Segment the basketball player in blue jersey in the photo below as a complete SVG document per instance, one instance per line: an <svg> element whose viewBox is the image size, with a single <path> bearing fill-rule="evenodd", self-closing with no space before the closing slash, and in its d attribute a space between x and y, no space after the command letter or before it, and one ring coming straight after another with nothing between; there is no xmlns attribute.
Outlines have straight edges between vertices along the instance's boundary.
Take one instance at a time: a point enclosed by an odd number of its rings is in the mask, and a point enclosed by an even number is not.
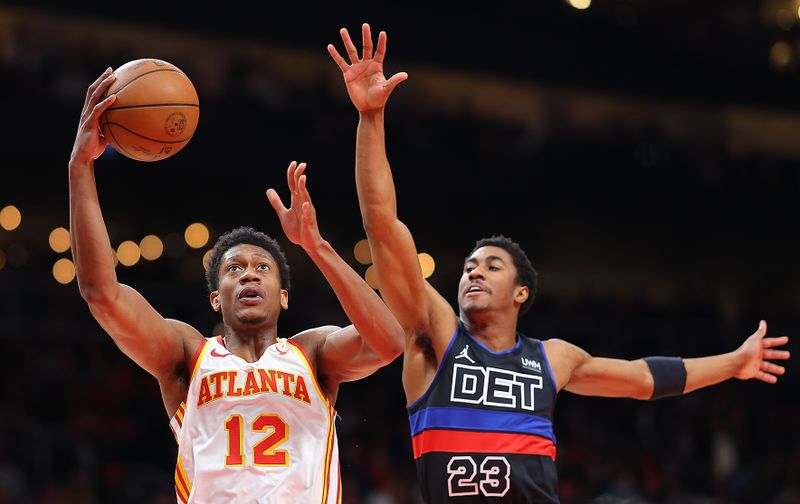
<svg viewBox="0 0 800 504"><path fill-rule="evenodd" d="M767 338L765 321L736 351L709 357L688 359L652 357L631 361L595 357L563 340L539 341L517 333L517 318L531 306L536 288L536 272L522 249L508 238L498 236L480 240L466 258L458 289L458 316L450 305L422 276L414 241L408 228L397 217L395 189L385 148L384 109L389 95L408 75L402 71L387 79L383 72L387 35L381 31L374 48L369 26L363 24L361 56L345 28L340 31L349 62L330 44L327 49L342 72L349 95L359 114L356 149L356 181L361 212L383 298L405 329L407 341L404 356L403 383L407 399L413 450L423 497L427 503L557 503L556 447L552 424L555 395L563 389L580 395L650 399L686 393L733 378L753 379L774 383L785 368L769 361L789 359L789 352L774 348L788 343L788 337Z"/></svg>
<svg viewBox="0 0 800 504"><path fill-rule="evenodd" d="M404 332L381 299L320 235L314 210L306 185L305 164L290 163L287 175L292 200L288 209L274 190L266 192L288 239L303 248L327 279L353 325L342 328L329 326L308 329L290 338L279 338L277 323L281 311L288 308L289 269L276 241L250 228L239 228L221 237L212 251L207 278L212 309L222 315L223 334L208 339L187 323L165 318L134 289L118 282L109 237L102 216L94 178L94 163L107 145L99 131L98 118L115 98L100 99L114 78L109 68L88 90L69 165L71 243L80 291L95 318L124 353L158 380L166 411L179 444L175 475L176 501L186 503L233 503L342 502L333 408L340 383L366 377L401 354L404 343ZM247 176L228 180L231 185L249 183Z"/></svg>

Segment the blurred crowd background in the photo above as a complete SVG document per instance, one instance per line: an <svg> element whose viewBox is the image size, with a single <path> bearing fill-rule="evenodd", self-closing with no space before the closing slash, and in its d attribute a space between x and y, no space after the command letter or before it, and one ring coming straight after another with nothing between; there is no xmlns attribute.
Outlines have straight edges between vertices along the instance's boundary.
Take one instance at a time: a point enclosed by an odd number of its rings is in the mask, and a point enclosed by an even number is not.
<svg viewBox="0 0 800 504"><path fill-rule="evenodd" d="M77 290L63 234L68 226L67 164L87 86L104 70L144 56L166 59L188 73L200 94L200 126L190 144L173 158L153 164L133 162L109 150L96 162L99 192L113 247L119 247L118 278L138 289L164 316L186 321L211 337L219 328L204 286L203 255L223 231L248 224L275 236L285 248L294 275L289 310L280 317L284 336L315 325L348 323L329 287L301 250L286 241L263 193L270 186L286 196L285 169L291 159L305 161L322 233L359 273L369 276L353 176L356 115L325 44L340 44L340 26L358 35L361 21L389 32L386 74L407 70L411 77L394 92L387 113L388 151L396 178L400 215L415 235L431 283L453 302L463 259L478 238L503 233L521 243L540 273L540 291L533 310L520 320L520 329L532 338L565 338L595 355L633 359L647 355L697 356L732 351L766 318L770 335L790 334L794 357L777 386L735 380L682 397L650 402L559 395L555 418L562 503L800 503L800 381L796 362L800 323L800 118L798 84L800 17L797 0L729 1L548 0L477 5L255 5L233 2L203 6L148 1L99 5L52 2L0 2L0 104L4 125L0 186L0 503L174 503L173 474L176 451L156 381L124 356L91 317ZM361 382L343 385L337 405L345 504L419 503L398 361ZM145 248L144 236L156 236L156 251Z"/></svg>

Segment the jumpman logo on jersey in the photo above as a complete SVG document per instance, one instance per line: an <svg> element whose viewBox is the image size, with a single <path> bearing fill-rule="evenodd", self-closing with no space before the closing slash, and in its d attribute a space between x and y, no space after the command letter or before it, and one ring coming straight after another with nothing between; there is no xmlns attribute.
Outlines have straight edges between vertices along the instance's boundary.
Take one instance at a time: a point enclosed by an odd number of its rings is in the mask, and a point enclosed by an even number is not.
<svg viewBox="0 0 800 504"><path fill-rule="evenodd" d="M469 345L465 345L465 346L462 350L455 358L455 359L464 358L468 360L469 362L474 364L476 362L468 355Z"/></svg>

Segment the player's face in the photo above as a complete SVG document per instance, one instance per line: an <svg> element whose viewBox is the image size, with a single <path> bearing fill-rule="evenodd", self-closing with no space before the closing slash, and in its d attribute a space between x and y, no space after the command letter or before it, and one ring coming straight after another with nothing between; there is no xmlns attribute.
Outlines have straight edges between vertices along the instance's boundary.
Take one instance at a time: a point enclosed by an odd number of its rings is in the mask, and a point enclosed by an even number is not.
<svg viewBox="0 0 800 504"><path fill-rule="evenodd" d="M527 299L528 288L516 284L517 270L509 253L501 247L487 246L478 249L465 261L464 268L459 284L458 300L461 311L466 314L494 310L514 309L515 303L519 305Z"/></svg>
<svg viewBox="0 0 800 504"><path fill-rule="evenodd" d="M219 269L219 287L211 296L212 307L217 311L221 311L226 324L240 324L250 326L276 321L281 309L288 308L288 293L281 288L279 268L271 254L261 247L250 244L239 244L224 252Z"/></svg>

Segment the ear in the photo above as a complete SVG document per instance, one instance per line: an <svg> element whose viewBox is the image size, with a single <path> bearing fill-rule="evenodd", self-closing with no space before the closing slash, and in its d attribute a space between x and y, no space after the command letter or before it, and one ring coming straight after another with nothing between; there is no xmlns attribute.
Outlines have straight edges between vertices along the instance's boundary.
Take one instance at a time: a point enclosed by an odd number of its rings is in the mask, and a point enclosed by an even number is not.
<svg viewBox="0 0 800 504"><path fill-rule="evenodd" d="M515 290L514 297L514 301L520 306L528 299L529 295L529 288L526 286L518 286Z"/></svg>
<svg viewBox="0 0 800 504"><path fill-rule="evenodd" d="M209 297L211 306L214 311L216 312L220 312L221 308L219 297L219 293L218 290L214 290L216 291L211 292Z"/></svg>
<svg viewBox="0 0 800 504"><path fill-rule="evenodd" d="M280 300L281 307L284 311L288 309L288 291L283 289L281 289Z"/></svg>

